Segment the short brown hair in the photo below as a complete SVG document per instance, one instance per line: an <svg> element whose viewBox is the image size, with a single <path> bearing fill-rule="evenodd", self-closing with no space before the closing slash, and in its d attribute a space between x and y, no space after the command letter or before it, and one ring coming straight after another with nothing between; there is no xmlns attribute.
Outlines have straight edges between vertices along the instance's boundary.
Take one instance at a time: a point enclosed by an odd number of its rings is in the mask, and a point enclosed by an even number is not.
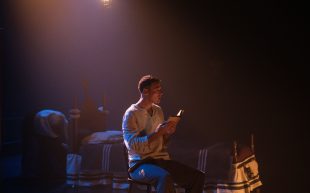
<svg viewBox="0 0 310 193"><path fill-rule="evenodd" d="M146 75L144 76L140 79L138 84L138 88L141 94L145 88L149 88L153 83L157 83L161 82L161 80L157 78L152 76L153 75Z"/></svg>

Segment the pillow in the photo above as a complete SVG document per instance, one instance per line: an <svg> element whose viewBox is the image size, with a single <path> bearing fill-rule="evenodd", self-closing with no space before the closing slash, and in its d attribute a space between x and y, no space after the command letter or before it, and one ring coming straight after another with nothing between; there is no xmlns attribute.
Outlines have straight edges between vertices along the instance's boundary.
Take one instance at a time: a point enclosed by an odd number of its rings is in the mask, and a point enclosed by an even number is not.
<svg viewBox="0 0 310 193"><path fill-rule="evenodd" d="M90 135L85 137L82 141L83 144L95 144L104 143L119 142L123 140L123 135L122 131L113 130L109 130L107 131L101 132L97 132L93 133Z"/></svg>

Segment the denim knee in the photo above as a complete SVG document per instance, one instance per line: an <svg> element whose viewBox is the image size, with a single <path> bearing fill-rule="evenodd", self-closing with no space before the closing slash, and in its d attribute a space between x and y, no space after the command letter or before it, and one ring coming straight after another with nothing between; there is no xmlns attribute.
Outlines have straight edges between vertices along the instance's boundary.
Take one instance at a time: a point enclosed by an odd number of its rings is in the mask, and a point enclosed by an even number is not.
<svg viewBox="0 0 310 193"><path fill-rule="evenodd" d="M172 177L171 176L169 172L162 172L158 177L158 181L163 181L172 182L173 183Z"/></svg>

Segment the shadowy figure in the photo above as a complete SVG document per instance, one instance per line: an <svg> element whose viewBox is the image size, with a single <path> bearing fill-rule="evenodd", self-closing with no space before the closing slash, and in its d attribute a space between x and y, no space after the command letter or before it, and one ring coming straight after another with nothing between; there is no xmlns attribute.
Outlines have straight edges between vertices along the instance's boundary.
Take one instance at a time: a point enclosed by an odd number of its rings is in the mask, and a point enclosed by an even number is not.
<svg viewBox="0 0 310 193"><path fill-rule="evenodd" d="M32 112L25 116L23 128L23 141L22 164L22 177L29 182L36 182L44 184L50 181L65 181L66 175L66 157L67 151L66 147L67 137L67 128L68 122L64 114L58 111L46 109L38 112Z"/></svg>

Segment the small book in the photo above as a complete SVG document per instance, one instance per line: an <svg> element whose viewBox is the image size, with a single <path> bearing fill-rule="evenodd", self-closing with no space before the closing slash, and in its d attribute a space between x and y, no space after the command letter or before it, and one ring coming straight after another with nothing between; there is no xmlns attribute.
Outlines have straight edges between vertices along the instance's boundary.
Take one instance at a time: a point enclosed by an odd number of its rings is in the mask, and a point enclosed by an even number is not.
<svg viewBox="0 0 310 193"><path fill-rule="evenodd" d="M184 113L184 110L181 109L181 111L180 109L176 116L171 116L168 118L168 122L171 121L173 121L177 123L179 122Z"/></svg>

